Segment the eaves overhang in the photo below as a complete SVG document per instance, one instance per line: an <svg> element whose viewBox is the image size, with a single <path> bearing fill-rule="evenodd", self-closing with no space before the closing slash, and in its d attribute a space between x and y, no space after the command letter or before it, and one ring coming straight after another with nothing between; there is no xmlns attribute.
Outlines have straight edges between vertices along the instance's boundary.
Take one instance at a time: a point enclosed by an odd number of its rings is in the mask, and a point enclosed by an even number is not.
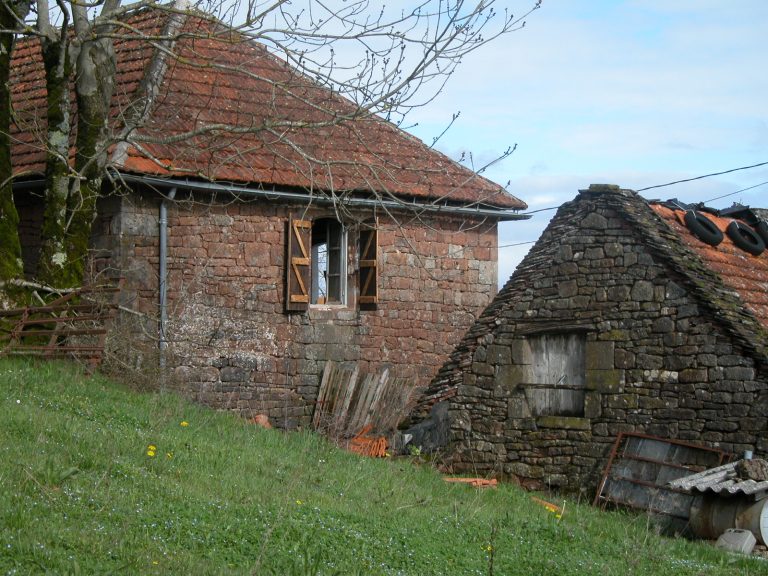
<svg viewBox="0 0 768 576"><path fill-rule="evenodd" d="M512 210L484 206L460 205L445 203L435 203L412 201L390 198L370 198L348 195L342 198L274 188L270 189L257 188L231 183L201 181L185 178L163 178L112 171L111 175L114 180L132 184L140 184L159 191L173 189L212 193L224 193L240 197L263 198L269 200L280 200L302 204L343 205L349 207L373 208L378 207L386 210L437 213L480 218L489 218L500 221L530 220L531 214L522 214ZM27 180L14 183L14 189L18 190L43 188L44 180Z"/></svg>

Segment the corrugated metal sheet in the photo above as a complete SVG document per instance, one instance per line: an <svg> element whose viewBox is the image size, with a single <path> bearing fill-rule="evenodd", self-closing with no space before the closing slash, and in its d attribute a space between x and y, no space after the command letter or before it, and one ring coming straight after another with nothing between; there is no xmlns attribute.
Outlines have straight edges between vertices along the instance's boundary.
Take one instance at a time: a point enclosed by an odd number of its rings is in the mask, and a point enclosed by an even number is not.
<svg viewBox="0 0 768 576"><path fill-rule="evenodd" d="M768 481L757 481L749 479L740 479L737 474L736 469L739 461L736 461L692 475L675 480L669 483L670 487L705 493L713 493L726 496L739 494L748 495L757 495L762 492L768 491Z"/></svg>

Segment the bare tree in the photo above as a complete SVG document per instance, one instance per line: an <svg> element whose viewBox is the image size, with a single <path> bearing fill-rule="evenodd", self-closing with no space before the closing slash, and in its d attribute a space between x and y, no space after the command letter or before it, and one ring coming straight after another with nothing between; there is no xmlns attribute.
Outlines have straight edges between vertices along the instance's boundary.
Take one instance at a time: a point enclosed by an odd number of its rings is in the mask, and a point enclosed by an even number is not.
<svg viewBox="0 0 768 576"><path fill-rule="evenodd" d="M118 158L130 146L166 170L170 163L155 152L160 147L200 146L203 138L209 138L208 146L219 146L231 156L239 139L256 133L265 145L274 144L274 155L299 170L305 170L311 182L327 163L293 135L346 125L354 135L358 121L377 115L401 125L410 109L428 103L441 89L465 55L500 36L524 26L524 18L540 6L540 1L529 0L522 16L496 11L495 0L482 0L471 5L463 0L424 0L417 5L392 12L366 0L293 2L284 0L181 3L159 5L147 0L124 5L120 0L57 0L54 7L45 0L3 0L1 14L0 93L0 173L3 177L0 202L3 217L0 280L18 275L18 239L7 243L4 235L13 236L13 204L10 189L10 95L7 90L13 42L20 36L37 37L44 68L47 96L45 128L37 145L46 152L45 181L46 202L38 276L41 281L63 287L81 283L96 200L109 173L110 158ZM156 76L145 74L143 96L125 104L115 113L115 41L142 41L163 57L155 60L159 67L189 61L176 51L177 39L191 37L235 43L256 43L294 67L302 76L295 83L259 78L271 84L272 92L301 101L317 113L302 119L269 116L263 110L257 122L201 122L172 134L140 130L150 108L160 106ZM134 27L130 17L150 7L167 15L167 24L160 32ZM388 166L381 164L364 172L373 189L387 191ZM307 88L307 78L331 91L333 99L316 98ZM334 195L335 191L319 180L311 192ZM184 21L193 18L204 25L185 28ZM244 66L236 71L246 77L255 73ZM231 64L212 63L206 67L232 68Z"/></svg>

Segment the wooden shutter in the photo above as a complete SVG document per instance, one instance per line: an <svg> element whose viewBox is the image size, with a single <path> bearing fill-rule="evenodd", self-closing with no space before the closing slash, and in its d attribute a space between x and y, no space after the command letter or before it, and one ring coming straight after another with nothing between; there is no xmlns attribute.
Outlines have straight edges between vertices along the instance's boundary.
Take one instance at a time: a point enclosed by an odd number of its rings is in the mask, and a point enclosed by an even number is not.
<svg viewBox="0 0 768 576"><path fill-rule="evenodd" d="M376 305L378 302L378 239L377 229L373 228L365 228L360 231L359 273L360 281L360 291L359 302L363 305Z"/></svg>
<svg viewBox="0 0 768 576"><path fill-rule="evenodd" d="M286 284L286 294L285 307L286 311L304 311L308 309L310 300L311 274L311 236L312 222L298 219L291 217L288 224L287 243Z"/></svg>

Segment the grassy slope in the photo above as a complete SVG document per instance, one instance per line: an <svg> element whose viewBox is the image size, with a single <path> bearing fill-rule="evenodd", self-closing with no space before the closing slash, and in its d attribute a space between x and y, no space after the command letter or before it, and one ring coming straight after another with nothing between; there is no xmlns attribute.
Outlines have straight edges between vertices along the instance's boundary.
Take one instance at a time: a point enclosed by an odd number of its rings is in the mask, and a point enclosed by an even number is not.
<svg viewBox="0 0 768 576"><path fill-rule="evenodd" d="M86 379L67 364L40 364L0 359L0 573L261 574L488 574L492 555L494 574L618 574L767 574L768 563L721 554L709 546L656 537L641 518L602 512L569 502L561 520L530 500L530 495L510 486L484 491L444 483L436 473L403 460L372 461L341 452L314 435L261 430L233 417L194 406L172 394L134 394L98 376ZM154 457L146 454L150 444L157 447Z"/></svg>

